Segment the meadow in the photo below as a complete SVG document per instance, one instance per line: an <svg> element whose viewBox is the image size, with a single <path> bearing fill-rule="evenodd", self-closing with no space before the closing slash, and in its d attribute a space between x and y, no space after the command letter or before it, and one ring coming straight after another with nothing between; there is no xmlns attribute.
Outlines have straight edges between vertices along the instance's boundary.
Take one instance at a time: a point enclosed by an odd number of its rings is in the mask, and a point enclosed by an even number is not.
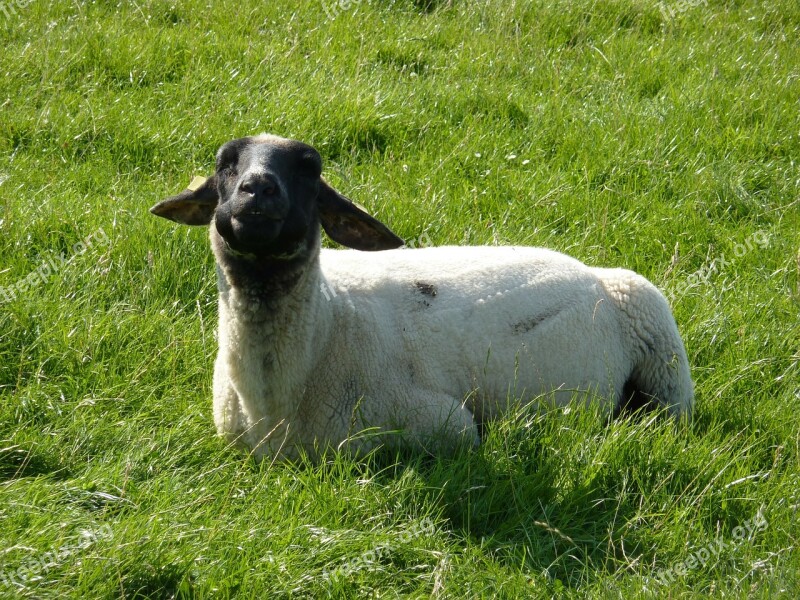
<svg viewBox="0 0 800 600"><path fill-rule="evenodd" d="M405 0L52 2L0 1L0 501L0 598L544 598L719 597L794 598L800 595L800 55L800 5L794 0L608 0ZM521 409L488 429L482 447L449 458L375 452L362 460L330 452L322 463L257 463L215 436L211 412L211 370L216 348L216 281L205 229L173 226L148 214L149 207L213 168L214 152L226 140L264 131L303 140L321 151L327 180L410 241L443 244L523 244L551 247L594 265L632 268L649 278L668 295L688 351L696 388L696 418L686 427L655 414L606 422L596 408Z"/></svg>

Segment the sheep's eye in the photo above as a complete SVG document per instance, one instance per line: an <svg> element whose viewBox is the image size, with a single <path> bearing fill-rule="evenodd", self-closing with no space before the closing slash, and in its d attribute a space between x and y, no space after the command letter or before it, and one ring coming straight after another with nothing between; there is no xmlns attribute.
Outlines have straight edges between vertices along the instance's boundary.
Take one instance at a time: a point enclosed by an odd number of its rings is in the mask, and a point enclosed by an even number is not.
<svg viewBox="0 0 800 600"><path fill-rule="evenodd" d="M321 160L318 154L310 152L305 152L300 157L297 168L307 174L312 174L316 177L321 170Z"/></svg>

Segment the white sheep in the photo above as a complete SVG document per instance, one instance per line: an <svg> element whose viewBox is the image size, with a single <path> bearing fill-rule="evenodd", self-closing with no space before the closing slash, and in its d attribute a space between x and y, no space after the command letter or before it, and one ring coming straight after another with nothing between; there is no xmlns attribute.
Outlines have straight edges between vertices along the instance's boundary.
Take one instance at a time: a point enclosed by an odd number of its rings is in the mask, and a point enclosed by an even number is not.
<svg viewBox="0 0 800 600"><path fill-rule="evenodd" d="M562 404L575 397L604 399L605 406L617 413L632 397L663 405L674 415L691 417L694 396L686 353L666 300L650 282L629 270L593 268L560 253L533 247L448 247L401 249L402 240L322 180L320 154L307 144L268 135L228 141L218 152L215 174L204 183L153 206L151 213L188 225L209 225L219 284L219 351L214 370L214 418L219 434L252 450L256 456L295 457L302 450L312 455L348 441L358 451L403 439L437 451L479 441L479 424L502 413L513 399L529 402L545 398ZM333 240L357 250L320 250L320 224Z"/></svg>

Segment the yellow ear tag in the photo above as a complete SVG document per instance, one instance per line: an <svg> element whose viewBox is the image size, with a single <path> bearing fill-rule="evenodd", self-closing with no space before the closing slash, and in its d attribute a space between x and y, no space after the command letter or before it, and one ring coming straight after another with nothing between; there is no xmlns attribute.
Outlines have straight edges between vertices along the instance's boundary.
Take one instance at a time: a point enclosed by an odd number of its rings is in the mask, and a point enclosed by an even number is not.
<svg viewBox="0 0 800 600"><path fill-rule="evenodd" d="M187 187L188 190L193 192L200 188L208 179L205 177L199 176L195 176Z"/></svg>

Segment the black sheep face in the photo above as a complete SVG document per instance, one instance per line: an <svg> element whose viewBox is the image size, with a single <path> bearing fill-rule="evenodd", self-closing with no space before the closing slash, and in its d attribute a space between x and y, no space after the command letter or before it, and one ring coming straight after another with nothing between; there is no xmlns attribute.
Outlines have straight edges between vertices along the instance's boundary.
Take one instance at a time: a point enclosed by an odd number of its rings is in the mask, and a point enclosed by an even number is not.
<svg viewBox="0 0 800 600"><path fill-rule="evenodd" d="M216 186L219 197L214 216L214 225L229 247L236 252L261 256L292 258L310 251L315 243L318 235L318 212L316 202L320 189L321 157L315 149L299 142L255 142L246 139L229 142L222 147L217 155Z"/></svg>
<svg viewBox="0 0 800 600"><path fill-rule="evenodd" d="M363 250L381 250L400 246L404 242L384 225L332 188L321 178L322 162L319 153L307 144L270 135L235 139L223 145L217 153L215 174L199 186L167 199L150 209L153 214L187 225L214 225L231 255L244 259L296 260L309 255L319 242L320 225L332 239L348 247Z"/></svg>

